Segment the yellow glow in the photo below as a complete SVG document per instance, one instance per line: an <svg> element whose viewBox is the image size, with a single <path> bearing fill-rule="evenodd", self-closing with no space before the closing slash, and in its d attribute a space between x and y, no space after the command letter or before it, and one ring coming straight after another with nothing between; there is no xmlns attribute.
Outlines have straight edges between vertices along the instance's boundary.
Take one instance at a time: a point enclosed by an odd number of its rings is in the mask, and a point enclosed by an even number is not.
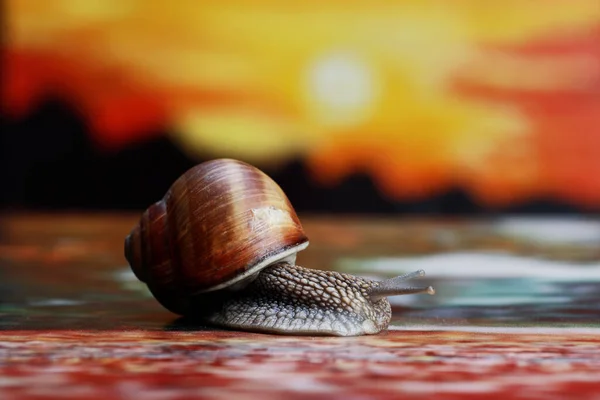
<svg viewBox="0 0 600 400"><path fill-rule="evenodd" d="M254 110L246 109L227 110L223 111L213 110L202 111L191 109L177 118L178 123L175 136L176 140L183 144L182 148L190 152L193 157L199 148L203 152L219 156L236 157L248 160L256 161L268 155L266 162L279 162L289 155L291 151L281 152L282 148L294 147L298 153L304 152L306 143L296 132L294 125L291 121L265 114Z"/></svg>
<svg viewBox="0 0 600 400"><path fill-rule="evenodd" d="M309 111L313 113L319 122L328 125L351 125L362 122L369 117L369 111L374 107L378 89L376 86L374 73L363 60L351 54L337 54L333 53L319 58L309 65L306 78L307 92L307 100Z"/></svg>

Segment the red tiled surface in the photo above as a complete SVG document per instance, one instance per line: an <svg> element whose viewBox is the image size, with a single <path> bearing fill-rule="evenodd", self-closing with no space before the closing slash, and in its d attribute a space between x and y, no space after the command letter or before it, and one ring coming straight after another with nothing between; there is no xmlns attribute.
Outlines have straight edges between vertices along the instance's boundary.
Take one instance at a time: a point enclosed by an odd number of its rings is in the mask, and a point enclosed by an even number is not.
<svg viewBox="0 0 600 400"><path fill-rule="evenodd" d="M600 338L596 335L573 335L497 334L445 332L395 331L376 336L349 338L301 338L217 331L182 332L112 331L13 331L0 334L0 351L3 361L0 371L0 398L40 399L56 396L67 398L125 398L182 399L196 396L209 399L260 398L265 400L282 398L365 399L420 398L438 396L454 399L487 398L501 399L562 398L597 399L600 395Z"/></svg>

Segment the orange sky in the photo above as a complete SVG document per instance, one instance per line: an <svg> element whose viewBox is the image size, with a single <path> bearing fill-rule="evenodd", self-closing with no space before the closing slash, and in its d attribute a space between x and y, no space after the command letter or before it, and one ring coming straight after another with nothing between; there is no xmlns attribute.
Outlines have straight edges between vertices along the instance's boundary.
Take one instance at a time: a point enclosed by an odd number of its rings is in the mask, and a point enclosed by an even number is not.
<svg viewBox="0 0 600 400"><path fill-rule="evenodd" d="M295 4L276 1L181 1L168 4L161 1L12 1L7 2L8 42L3 102L14 115L25 114L45 90L54 89L78 106L91 125L93 138L103 147L117 147L165 127L190 155L199 151L260 162L281 162L293 156L305 157L321 184L331 184L358 170L370 173L384 194L397 198L425 196L455 186L464 186L484 204L504 204L546 194L584 205L597 205L600 200L600 9L596 1L510 1L499 3L475 1L384 1L368 2L312 1Z"/></svg>

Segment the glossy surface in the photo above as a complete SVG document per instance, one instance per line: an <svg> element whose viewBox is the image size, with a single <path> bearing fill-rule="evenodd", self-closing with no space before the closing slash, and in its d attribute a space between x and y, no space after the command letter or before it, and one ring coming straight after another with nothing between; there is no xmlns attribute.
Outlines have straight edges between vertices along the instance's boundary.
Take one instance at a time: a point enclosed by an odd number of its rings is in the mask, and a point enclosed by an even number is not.
<svg viewBox="0 0 600 400"><path fill-rule="evenodd" d="M401 296L393 299L394 313L391 330L379 335L349 338L288 337L218 330L194 325L164 310L130 271L122 255L122 240L138 216L87 216L52 216L4 217L2 243L0 247L0 399L80 398L133 398L180 399L192 397L211 399L298 399L302 398L357 399L421 398L435 396L460 399L485 397L503 399L597 399L600 393L600 225L597 221L504 220L486 221L368 220L332 220L303 217L304 226L313 243L298 257L299 265L384 277L423 267L428 275L420 281L436 287L437 295Z"/></svg>

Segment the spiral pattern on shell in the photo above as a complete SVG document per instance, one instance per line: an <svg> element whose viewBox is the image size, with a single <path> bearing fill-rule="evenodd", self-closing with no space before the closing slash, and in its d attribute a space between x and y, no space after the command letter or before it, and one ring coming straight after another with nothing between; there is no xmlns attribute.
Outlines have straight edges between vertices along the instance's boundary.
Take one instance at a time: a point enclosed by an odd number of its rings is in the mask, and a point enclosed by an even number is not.
<svg viewBox="0 0 600 400"><path fill-rule="evenodd" d="M162 305L174 313L186 315L193 295L230 286L280 258L306 247L308 240L297 216L288 199L279 186L268 176L257 168L239 161L227 159L219 159L200 164L189 170L175 181L162 199L148 208L125 241L125 255L138 279L146 283L153 294Z"/></svg>

